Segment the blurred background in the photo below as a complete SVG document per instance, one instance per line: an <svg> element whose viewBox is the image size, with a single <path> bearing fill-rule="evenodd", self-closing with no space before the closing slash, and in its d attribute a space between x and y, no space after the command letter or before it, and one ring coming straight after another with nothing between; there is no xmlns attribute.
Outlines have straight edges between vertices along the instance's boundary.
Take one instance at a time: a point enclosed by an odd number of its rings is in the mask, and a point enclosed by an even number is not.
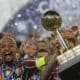
<svg viewBox="0 0 80 80"><path fill-rule="evenodd" d="M44 13L45 12L48 10L54 10L58 12L58 14L59 12L62 18L62 23L61 27L65 28L69 28L73 25L78 25L79 27L80 23L80 0L75 1L77 0L0 0L0 32L4 32L9 31L13 32L15 35L16 36L20 39L23 40L27 37L28 37L28 34L33 31L35 31L37 34L38 32L37 37L39 36L43 37L48 36L50 36L50 32L45 30L42 26L41 23L41 17Z"/></svg>

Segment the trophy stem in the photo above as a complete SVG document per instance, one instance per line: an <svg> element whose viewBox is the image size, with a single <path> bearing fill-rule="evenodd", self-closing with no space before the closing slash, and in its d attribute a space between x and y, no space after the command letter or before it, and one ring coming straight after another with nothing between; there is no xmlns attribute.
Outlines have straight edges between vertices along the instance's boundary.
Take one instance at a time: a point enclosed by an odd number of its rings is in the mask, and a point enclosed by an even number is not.
<svg viewBox="0 0 80 80"><path fill-rule="evenodd" d="M69 50L68 45L62 35L58 29L56 31L57 37L60 43L63 48L68 50L68 48Z"/></svg>

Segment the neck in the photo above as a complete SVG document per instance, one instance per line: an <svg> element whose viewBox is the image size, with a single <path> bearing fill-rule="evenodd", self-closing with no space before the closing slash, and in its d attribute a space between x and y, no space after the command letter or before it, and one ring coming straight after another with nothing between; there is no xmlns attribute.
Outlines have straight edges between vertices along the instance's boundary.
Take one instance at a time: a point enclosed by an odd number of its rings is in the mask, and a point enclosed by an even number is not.
<svg viewBox="0 0 80 80"><path fill-rule="evenodd" d="M13 65L13 61L9 61L9 62L6 61L4 62L8 67L12 67Z"/></svg>
<svg viewBox="0 0 80 80"><path fill-rule="evenodd" d="M34 58L34 56L27 56L30 58Z"/></svg>

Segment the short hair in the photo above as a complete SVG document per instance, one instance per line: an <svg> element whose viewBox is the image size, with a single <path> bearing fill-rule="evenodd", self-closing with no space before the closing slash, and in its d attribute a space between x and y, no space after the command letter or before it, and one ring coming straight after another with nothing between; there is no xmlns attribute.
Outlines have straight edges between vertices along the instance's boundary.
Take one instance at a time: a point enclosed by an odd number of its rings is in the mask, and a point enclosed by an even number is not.
<svg viewBox="0 0 80 80"><path fill-rule="evenodd" d="M37 51L37 53L40 52L45 52L49 53L49 51L45 49L41 49Z"/></svg>
<svg viewBox="0 0 80 80"><path fill-rule="evenodd" d="M71 29L73 30L78 29L78 26L72 26Z"/></svg>

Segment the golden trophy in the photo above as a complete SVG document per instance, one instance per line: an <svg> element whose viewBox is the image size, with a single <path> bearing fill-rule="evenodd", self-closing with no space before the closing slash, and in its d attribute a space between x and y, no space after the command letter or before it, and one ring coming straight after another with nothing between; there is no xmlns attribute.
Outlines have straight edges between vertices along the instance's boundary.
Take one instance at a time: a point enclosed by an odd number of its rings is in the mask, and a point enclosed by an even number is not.
<svg viewBox="0 0 80 80"><path fill-rule="evenodd" d="M65 34L67 38L69 38L67 37L72 35L69 31L69 35L68 32L64 33L61 32L59 28L60 28L62 21L62 19L59 13L55 11L50 11L52 10L45 12L41 19L42 26L47 30L49 31L53 31L54 37L55 38L57 38L63 50L64 48L65 50L66 51L62 53L64 54L62 54L58 56L57 55L57 59L58 61L60 66L59 67L59 72L63 71L64 69L68 68L73 65L80 61L80 45L79 44L71 48L69 48L69 44L70 45L67 39L67 41L66 42L65 36L62 34ZM73 42L71 45L74 44Z"/></svg>
<svg viewBox="0 0 80 80"><path fill-rule="evenodd" d="M53 39L55 39L57 38L63 50L66 49L67 50L68 49L68 45L65 40L63 36L62 35L61 31L59 29L61 25L62 21L62 19L60 15L58 15L60 14L55 11L48 11L45 13L44 14L41 19L41 22L44 28L49 31L53 31L54 37L53 35ZM55 41L56 40L54 40L54 41Z"/></svg>

